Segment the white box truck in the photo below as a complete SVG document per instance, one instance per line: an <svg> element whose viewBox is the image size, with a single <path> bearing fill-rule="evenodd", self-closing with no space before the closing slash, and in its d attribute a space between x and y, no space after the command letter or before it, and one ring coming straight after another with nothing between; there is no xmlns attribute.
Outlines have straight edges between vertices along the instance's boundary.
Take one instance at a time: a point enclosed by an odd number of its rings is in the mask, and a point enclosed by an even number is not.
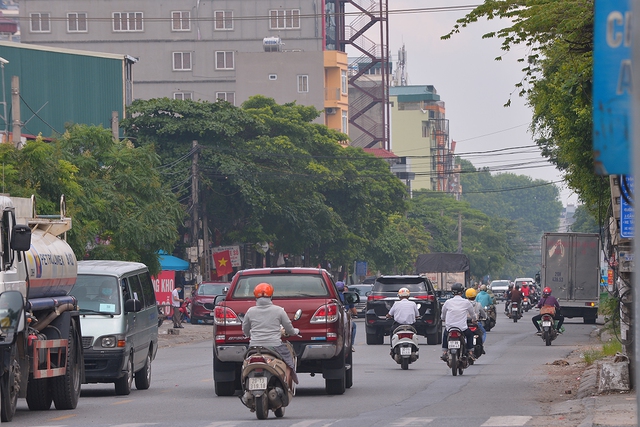
<svg viewBox="0 0 640 427"><path fill-rule="evenodd" d="M588 324L595 324L598 313L600 286L600 238L599 234L577 233L543 233L542 241L541 287L550 287L554 296L558 299L561 306L561 313L567 318L582 317L584 322Z"/></svg>

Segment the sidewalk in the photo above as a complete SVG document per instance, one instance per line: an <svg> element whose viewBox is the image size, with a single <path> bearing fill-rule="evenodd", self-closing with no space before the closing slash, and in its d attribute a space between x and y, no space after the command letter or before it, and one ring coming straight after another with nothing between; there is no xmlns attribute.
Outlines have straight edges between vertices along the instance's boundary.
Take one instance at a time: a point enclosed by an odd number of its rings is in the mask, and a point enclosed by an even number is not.
<svg viewBox="0 0 640 427"><path fill-rule="evenodd" d="M193 325L187 322L182 323L183 328L177 329L173 329L173 324L171 320L165 320L158 330L158 342L159 348L170 347L187 343L206 341L213 343L213 324L199 324ZM170 328L173 333L169 333Z"/></svg>

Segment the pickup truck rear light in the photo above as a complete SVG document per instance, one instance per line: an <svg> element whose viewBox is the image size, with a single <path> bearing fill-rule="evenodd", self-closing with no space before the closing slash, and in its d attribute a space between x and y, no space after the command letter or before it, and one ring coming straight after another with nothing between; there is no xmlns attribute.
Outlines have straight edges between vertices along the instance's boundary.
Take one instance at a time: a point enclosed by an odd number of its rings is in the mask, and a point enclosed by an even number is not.
<svg viewBox="0 0 640 427"><path fill-rule="evenodd" d="M418 295L420 296L416 296L415 299L426 300L431 301L435 301L435 296L433 295Z"/></svg>
<svg viewBox="0 0 640 427"><path fill-rule="evenodd" d="M333 333L329 332L327 334L327 341L337 341L337 333Z"/></svg>
<svg viewBox="0 0 640 427"><path fill-rule="evenodd" d="M369 295L367 298L368 301L378 300L385 299L386 297L382 295Z"/></svg>
<svg viewBox="0 0 640 427"><path fill-rule="evenodd" d="M338 307L336 303L330 303L319 307L311 318L310 321L311 324L328 323L332 323L338 321Z"/></svg>
<svg viewBox="0 0 640 427"><path fill-rule="evenodd" d="M216 325L230 326L235 325L241 325L243 321L241 321L233 310L227 307L220 306L216 306L214 310L214 321Z"/></svg>

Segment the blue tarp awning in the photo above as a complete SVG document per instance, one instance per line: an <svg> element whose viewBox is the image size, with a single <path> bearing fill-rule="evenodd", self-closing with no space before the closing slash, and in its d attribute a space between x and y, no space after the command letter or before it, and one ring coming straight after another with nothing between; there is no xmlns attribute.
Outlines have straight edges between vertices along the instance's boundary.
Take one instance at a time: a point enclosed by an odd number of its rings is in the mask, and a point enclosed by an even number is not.
<svg viewBox="0 0 640 427"><path fill-rule="evenodd" d="M168 254L163 251L159 251L159 261L161 266L161 270L166 271L185 271L189 269L189 262Z"/></svg>

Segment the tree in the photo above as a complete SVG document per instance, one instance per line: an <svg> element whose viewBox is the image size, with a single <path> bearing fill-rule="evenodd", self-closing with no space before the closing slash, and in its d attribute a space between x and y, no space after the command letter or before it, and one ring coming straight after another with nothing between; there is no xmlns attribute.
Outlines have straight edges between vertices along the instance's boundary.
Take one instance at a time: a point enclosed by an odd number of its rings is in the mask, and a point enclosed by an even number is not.
<svg viewBox="0 0 640 427"><path fill-rule="evenodd" d="M518 60L523 64L523 79L515 84L520 90L519 94L526 97L533 110L532 130L544 156L562 171L567 184L596 216L602 200L608 200L608 178L594 175L591 131L592 127L591 110L593 33L594 15L594 2L590 0L505 0L501 1L487 1L459 20L452 31L442 38L448 38L482 17L489 19L503 18L511 24L498 31L485 34L485 38L499 37L503 39L502 50L507 51L520 44L527 46L527 54Z"/></svg>
<svg viewBox="0 0 640 427"><path fill-rule="evenodd" d="M201 196L209 220L208 229L213 230L215 244L226 244L269 241L277 252L308 255L304 260L310 265L328 261L335 265L348 265L371 244L387 226L389 215L405 212L405 186L390 171L387 163L363 152L362 149L341 146L348 136L311 122L321 114L317 109L291 103L279 105L271 98L254 95L239 108L223 102L214 103L163 99L134 102L130 108L132 117L123 121L127 134L135 138L138 144L155 146L167 167L163 169L168 180L184 200L189 200L190 160L193 139L198 141Z"/></svg>
<svg viewBox="0 0 640 427"><path fill-rule="evenodd" d="M571 226L571 232L590 233L600 233L600 228L598 224L594 219L587 209L584 205L579 205L576 210L573 216L574 220L573 224Z"/></svg>

